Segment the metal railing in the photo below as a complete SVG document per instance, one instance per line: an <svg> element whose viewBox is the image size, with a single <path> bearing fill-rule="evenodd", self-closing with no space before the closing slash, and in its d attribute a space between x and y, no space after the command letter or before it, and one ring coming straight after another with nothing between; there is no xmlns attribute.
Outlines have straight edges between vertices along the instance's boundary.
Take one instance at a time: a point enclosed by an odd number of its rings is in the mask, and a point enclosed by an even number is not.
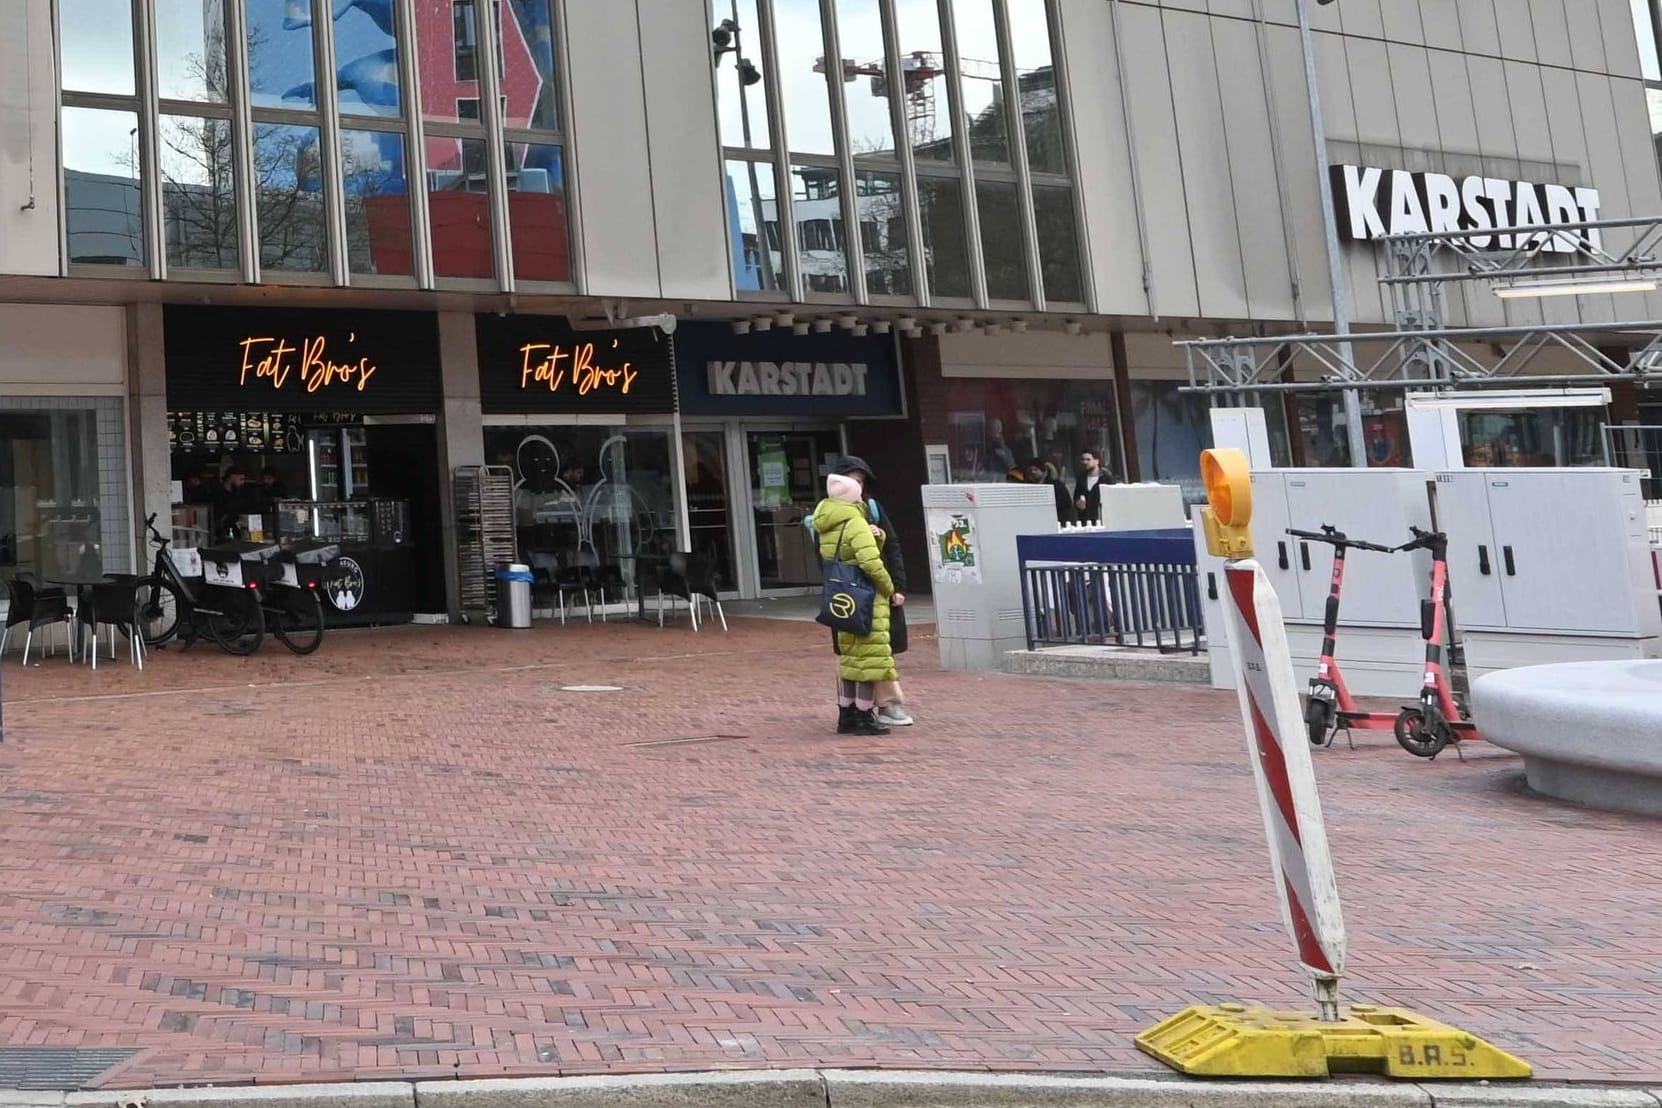
<svg viewBox="0 0 1662 1108"><path fill-rule="evenodd" d="M1184 530L1108 534L1075 532L1052 536L1021 536L1017 540L1026 636L1029 650L1055 646L1084 645L1154 648L1163 653L1199 653L1204 635L1200 588L1191 534Z"/></svg>

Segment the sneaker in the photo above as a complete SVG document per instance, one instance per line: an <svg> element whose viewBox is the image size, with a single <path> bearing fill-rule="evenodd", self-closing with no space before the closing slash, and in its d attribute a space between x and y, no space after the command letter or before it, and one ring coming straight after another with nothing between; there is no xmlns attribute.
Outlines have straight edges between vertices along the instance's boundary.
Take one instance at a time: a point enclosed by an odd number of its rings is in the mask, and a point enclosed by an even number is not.
<svg viewBox="0 0 1662 1108"><path fill-rule="evenodd" d="M896 704L879 709L877 716L878 720L890 726L906 727L914 724L914 719L907 714L903 706Z"/></svg>
<svg viewBox="0 0 1662 1108"><path fill-rule="evenodd" d="M857 713L853 734L863 736L880 736L890 734L890 728L880 720L875 710L866 710Z"/></svg>

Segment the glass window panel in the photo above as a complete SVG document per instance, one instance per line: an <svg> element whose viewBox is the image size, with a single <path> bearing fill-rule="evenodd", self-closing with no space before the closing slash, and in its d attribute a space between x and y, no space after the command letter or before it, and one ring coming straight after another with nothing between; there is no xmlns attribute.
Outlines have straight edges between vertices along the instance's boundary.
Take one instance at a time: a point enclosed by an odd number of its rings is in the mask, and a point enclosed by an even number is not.
<svg viewBox="0 0 1662 1108"><path fill-rule="evenodd" d="M135 92L134 48L132 10L129 0L60 0L62 87L66 90L132 96Z"/></svg>
<svg viewBox="0 0 1662 1108"><path fill-rule="evenodd" d="M912 295L910 249L907 235L906 206L898 174L858 172L856 199L868 292L874 295Z"/></svg>
<svg viewBox="0 0 1662 1108"><path fill-rule="evenodd" d="M332 23L340 109L343 114L394 117L401 114L401 95L399 82L398 36L394 0L333 0L335 17Z"/></svg>
<svg viewBox="0 0 1662 1108"><path fill-rule="evenodd" d="M736 289L775 291L782 289L782 258L778 222L777 185L774 168L770 163L729 160L726 164L727 199Z"/></svg>
<svg viewBox="0 0 1662 1108"><path fill-rule="evenodd" d="M477 13L484 0L423 0L424 11L436 11L438 15L418 20L416 31L424 118L437 122L480 121L478 49L480 32ZM504 43L511 37L516 46L513 82L524 114L537 93L534 84L528 84L524 49L513 31L503 29L503 3L495 0L492 6L496 17L498 73L505 71ZM505 114L510 97L504 95L501 99Z"/></svg>
<svg viewBox="0 0 1662 1108"><path fill-rule="evenodd" d="M304 0L246 0L252 100L253 106L301 110L314 109L317 103L309 4Z"/></svg>
<svg viewBox="0 0 1662 1108"><path fill-rule="evenodd" d="M977 183L978 210L988 297L1000 300L1026 300L1030 298L1024 256L1024 241L1016 184L982 180Z"/></svg>
<svg viewBox="0 0 1662 1108"><path fill-rule="evenodd" d="M1035 186L1034 191L1035 216L1045 294L1048 300L1058 302L1079 302L1083 300L1074 197L1071 189Z"/></svg>
<svg viewBox="0 0 1662 1108"><path fill-rule="evenodd" d="M147 260L143 229L137 114L130 112L64 107L61 116L69 260L73 263L143 266Z"/></svg>
<svg viewBox="0 0 1662 1108"><path fill-rule="evenodd" d="M957 178L918 177L920 215L927 274L932 292L935 296L968 298L972 295L965 235L962 187Z"/></svg>
<svg viewBox="0 0 1662 1108"><path fill-rule="evenodd" d="M1029 165L1034 172L1064 174L1067 170L1060 105L1045 0L1008 0L1010 40L1017 70Z"/></svg>
<svg viewBox="0 0 1662 1108"><path fill-rule="evenodd" d="M397 133L348 130L342 131L342 160L349 267L352 273L406 275L414 273L410 204L406 176L403 136Z"/></svg>
<svg viewBox="0 0 1662 1108"><path fill-rule="evenodd" d="M809 166L792 166L793 207L797 228L799 264L805 290L814 292L841 293L849 291L849 268L842 205L841 177L836 169Z"/></svg>
<svg viewBox="0 0 1662 1108"><path fill-rule="evenodd" d="M562 148L554 145L536 144L511 144L509 151L509 214L515 276L521 280L569 282L572 278Z"/></svg>
<svg viewBox="0 0 1662 1108"><path fill-rule="evenodd" d="M715 0L714 9L719 24L712 34L723 144L728 147L766 149L771 143L770 122L760 67L763 63L756 0Z"/></svg>
<svg viewBox="0 0 1662 1108"><path fill-rule="evenodd" d="M502 30L504 117L508 127L555 131L560 128L556 76L556 58L553 20L548 0L515 0L508 6L512 17L503 25L499 7L498 23Z"/></svg>
<svg viewBox="0 0 1662 1108"><path fill-rule="evenodd" d="M878 0L839 0L837 7L838 32L843 55L842 78L844 85L850 147L855 157L876 156L892 160L895 150L892 110L880 11Z"/></svg>
<svg viewBox="0 0 1662 1108"><path fill-rule="evenodd" d="M224 5L216 0L157 0L157 43L159 95L163 98L224 103L227 99L226 43Z"/></svg>
<svg viewBox="0 0 1662 1108"><path fill-rule="evenodd" d="M430 138L425 142L428 164L430 221L432 229L435 274L442 277L467 278L490 278L494 276L489 199L487 194L486 145L482 139Z"/></svg>
<svg viewBox="0 0 1662 1108"><path fill-rule="evenodd" d="M792 152L819 155L833 155L835 150L830 114L828 77L826 73L824 39L819 0L774 0L776 43L787 138Z"/></svg>
<svg viewBox="0 0 1662 1108"><path fill-rule="evenodd" d="M319 272L327 269L327 236L324 214L319 133L315 127L272 124L256 124L254 142L257 217L259 225L261 265L265 270Z"/></svg>
<svg viewBox="0 0 1662 1108"><path fill-rule="evenodd" d="M955 160L951 142L953 133L942 47L942 37L936 0L894 0L901 55L901 64L905 98L905 115L911 143L919 159L949 162Z"/></svg>
<svg viewBox="0 0 1662 1108"><path fill-rule="evenodd" d="M1646 80L1662 80L1662 64L1659 60L1657 31L1648 0L1630 0L1632 15L1639 46L1642 75Z"/></svg>
<svg viewBox="0 0 1662 1108"><path fill-rule="evenodd" d="M1131 380L1130 389L1141 480L1148 482L1156 481L1181 485L1186 503L1205 503L1205 491L1199 477L1199 455L1212 446L1209 406L1206 397L1179 391L1186 382L1171 380ZM1348 465L1348 461L1317 461L1313 455L1307 463L1313 466Z"/></svg>
<svg viewBox="0 0 1662 1108"><path fill-rule="evenodd" d="M1013 471L1037 459L1047 470L1046 479L1060 480L1072 488L1083 450L1101 451L1107 469L1117 470L1119 434L1113 382L1031 379L945 378L944 382L950 456L954 481L1003 483Z"/></svg>
<svg viewBox="0 0 1662 1108"><path fill-rule="evenodd" d="M954 0L952 8L957 39L962 81L962 107L974 161L1006 164L1010 162L1007 113L992 0Z"/></svg>
<svg viewBox="0 0 1662 1108"><path fill-rule="evenodd" d="M231 123L226 120L199 117L163 116L160 121L159 152L167 259L170 267L232 269L239 266L239 239L235 192L234 153Z"/></svg>
<svg viewBox="0 0 1662 1108"><path fill-rule="evenodd" d="M1657 151L1658 157L1662 160L1662 90L1654 88L1645 88L1650 126L1653 137L1653 143Z"/></svg>
<svg viewBox="0 0 1662 1108"><path fill-rule="evenodd" d="M107 571L128 570L127 501L124 483L126 448L120 399L0 398L0 574L32 573L41 578L93 576Z"/></svg>

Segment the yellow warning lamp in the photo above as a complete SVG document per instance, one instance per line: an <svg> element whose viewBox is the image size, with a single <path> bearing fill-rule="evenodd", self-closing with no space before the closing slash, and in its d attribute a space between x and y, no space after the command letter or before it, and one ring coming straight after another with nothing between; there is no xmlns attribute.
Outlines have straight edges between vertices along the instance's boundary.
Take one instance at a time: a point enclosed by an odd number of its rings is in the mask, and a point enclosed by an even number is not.
<svg viewBox="0 0 1662 1108"><path fill-rule="evenodd" d="M1236 448L1205 450L1200 457L1201 474L1211 507L1202 509L1202 522L1209 552L1214 556L1234 559L1249 558L1254 553L1250 529L1252 514L1252 494L1250 464L1246 455Z"/></svg>

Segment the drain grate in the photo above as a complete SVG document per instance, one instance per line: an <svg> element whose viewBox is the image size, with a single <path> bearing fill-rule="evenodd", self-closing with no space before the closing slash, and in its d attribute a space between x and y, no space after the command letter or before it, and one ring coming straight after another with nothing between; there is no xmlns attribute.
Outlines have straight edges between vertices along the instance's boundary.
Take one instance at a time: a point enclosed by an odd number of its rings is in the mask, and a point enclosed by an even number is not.
<svg viewBox="0 0 1662 1108"><path fill-rule="evenodd" d="M95 1087L99 1076L138 1053L137 1049L118 1048L102 1049L72 1049L17 1047L0 1047L0 1089L35 1090L75 1090Z"/></svg>

